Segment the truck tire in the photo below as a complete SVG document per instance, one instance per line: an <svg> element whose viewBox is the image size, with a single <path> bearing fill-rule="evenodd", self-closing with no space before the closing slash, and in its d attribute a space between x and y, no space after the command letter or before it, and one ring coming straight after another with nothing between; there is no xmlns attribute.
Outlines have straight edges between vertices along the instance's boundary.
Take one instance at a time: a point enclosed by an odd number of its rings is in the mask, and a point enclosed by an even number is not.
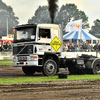
<svg viewBox="0 0 100 100"><path fill-rule="evenodd" d="M36 73L36 68L34 67L22 67L23 72L27 75L30 76L34 75L35 71Z"/></svg>
<svg viewBox="0 0 100 100"><path fill-rule="evenodd" d="M92 67L92 70L93 74L100 74L100 59L95 59L97 60L94 60L91 67Z"/></svg>
<svg viewBox="0 0 100 100"><path fill-rule="evenodd" d="M55 61L51 59L47 60L44 64L43 69L43 74L46 76L52 76L56 74L57 70L57 65Z"/></svg>

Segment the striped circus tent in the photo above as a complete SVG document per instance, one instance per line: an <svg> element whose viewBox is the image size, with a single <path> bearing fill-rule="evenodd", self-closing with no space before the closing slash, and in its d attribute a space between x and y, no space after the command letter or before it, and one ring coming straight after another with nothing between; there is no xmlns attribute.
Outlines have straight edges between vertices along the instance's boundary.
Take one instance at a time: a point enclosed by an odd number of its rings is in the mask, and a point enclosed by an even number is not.
<svg viewBox="0 0 100 100"><path fill-rule="evenodd" d="M63 36L63 40L71 39L75 39L80 40L80 39L85 40L98 40L100 39L96 37L82 29L79 33L79 31L73 31L64 35Z"/></svg>

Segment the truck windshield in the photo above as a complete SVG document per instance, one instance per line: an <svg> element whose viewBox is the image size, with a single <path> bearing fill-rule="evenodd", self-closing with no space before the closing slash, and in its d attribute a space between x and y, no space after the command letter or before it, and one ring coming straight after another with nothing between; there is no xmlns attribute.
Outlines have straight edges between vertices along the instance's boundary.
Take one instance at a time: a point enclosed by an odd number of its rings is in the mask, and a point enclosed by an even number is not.
<svg viewBox="0 0 100 100"><path fill-rule="evenodd" d="M20 28L15 30L14 38L14 42L21 42L34 41L35 40L36 32L36 27L32 28Z"/></svg>

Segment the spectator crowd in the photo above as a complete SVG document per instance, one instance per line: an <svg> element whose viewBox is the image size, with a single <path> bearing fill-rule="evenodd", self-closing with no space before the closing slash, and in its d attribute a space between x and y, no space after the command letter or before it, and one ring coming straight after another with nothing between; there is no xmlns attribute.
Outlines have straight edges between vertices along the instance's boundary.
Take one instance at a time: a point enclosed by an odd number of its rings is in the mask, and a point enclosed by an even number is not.
<svg viewBox="0 0 100 100"><path fill-rule="evenodd" d="M70 43L66 42L68 43L63 43L63 51L70 52L95 52L95 51L99 52L100 50L100 44L97 43L97 44L93 46L93 45L88 44L90 43L82 43L84 44L80 43L79 44L77 43ZM12 47L13 43L10 41L0 41L0 52L12 52Z"/></svg>
<svg viewBox="0 0 100 100"><path fill-rule="evenodd" d="M0 41L0 52L12 52L12 42L8 41Z"/></svg>
<svg viewBox="0 0 100 100"><path fill-rule="evenodd" d="M99 52L100 50L100 44L98 44L98 43L94 45L95 46L88 44L90 43L82 43L84 44L80 43L78 44L76 43L63 43L63 50L67 52L95 52L93 51Z"/></svg>

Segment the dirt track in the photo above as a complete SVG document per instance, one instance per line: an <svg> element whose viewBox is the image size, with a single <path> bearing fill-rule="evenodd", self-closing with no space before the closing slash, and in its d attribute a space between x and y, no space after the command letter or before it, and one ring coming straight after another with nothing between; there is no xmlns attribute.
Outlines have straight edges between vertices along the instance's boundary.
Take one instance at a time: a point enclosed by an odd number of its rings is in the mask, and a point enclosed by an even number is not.
<svg viewBox="0 0 100 100"><path fill-rule="evenodd" d="M44 82L36 83L20 84L16 84L0 85L0 100L100 100L100 80L92 80L90 81L74 81L58 82ZM0 78L13 78L22 77L26 77L22 71L21 68L14 68L11 66L0 66ZM41 74L34 74L36 75L31 77L34 77L32 78L44 75L40 73Z"/></svg>

